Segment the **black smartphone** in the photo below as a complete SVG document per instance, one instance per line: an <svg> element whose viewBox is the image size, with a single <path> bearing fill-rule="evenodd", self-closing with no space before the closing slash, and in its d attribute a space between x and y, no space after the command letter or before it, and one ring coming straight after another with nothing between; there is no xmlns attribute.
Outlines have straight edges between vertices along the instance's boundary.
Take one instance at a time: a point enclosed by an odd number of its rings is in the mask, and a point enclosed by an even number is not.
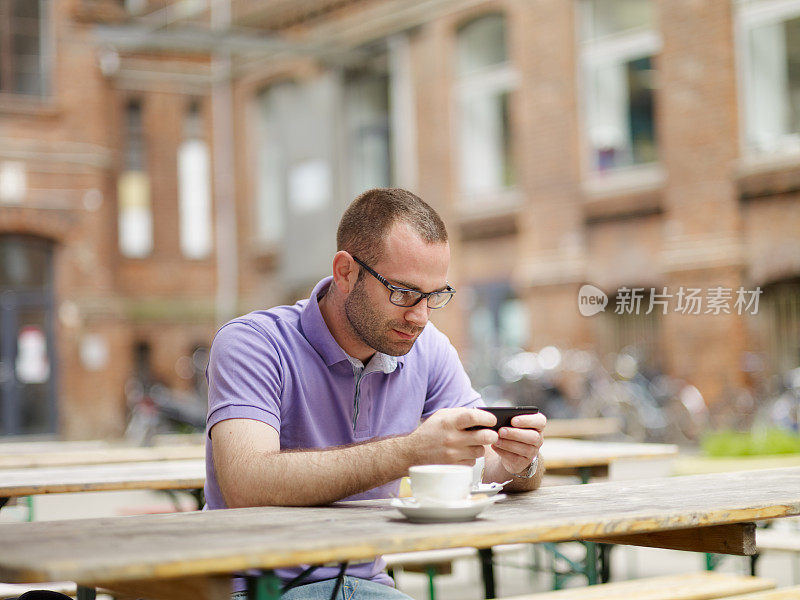
<svg viewBox="0 0 800 600"><path fill-rule="evenodd" d="M502 427L506 426L511 427L511 420L514 416L528 414L534 414L539 412L539 408L534 406L524 406L520 407L481 407L479 408L495 415L497 419L497 423L494 427L476 426L467 428L467 430L473 430L489 428L497 431Z"/></svg>

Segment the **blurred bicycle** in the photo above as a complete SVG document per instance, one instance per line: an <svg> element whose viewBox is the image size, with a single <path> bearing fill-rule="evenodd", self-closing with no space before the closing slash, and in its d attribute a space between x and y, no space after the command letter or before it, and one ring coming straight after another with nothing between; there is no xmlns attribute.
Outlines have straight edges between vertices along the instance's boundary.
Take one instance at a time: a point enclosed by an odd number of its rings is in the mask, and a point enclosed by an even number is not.
<svg viewBox="0 0 800 600"><path fill-rule="evenodd" d="M204 372L208 352L203 348L196 348L187 366L187 374L192 383L192 391L185 392L173 390L148 375L146 370L130 378L125 387L125 395L128 412L128 421L124 434L126 440L130 445L152 445L154 436L167 433L189 433L203 431L206 423L207 401Z"/></svg>

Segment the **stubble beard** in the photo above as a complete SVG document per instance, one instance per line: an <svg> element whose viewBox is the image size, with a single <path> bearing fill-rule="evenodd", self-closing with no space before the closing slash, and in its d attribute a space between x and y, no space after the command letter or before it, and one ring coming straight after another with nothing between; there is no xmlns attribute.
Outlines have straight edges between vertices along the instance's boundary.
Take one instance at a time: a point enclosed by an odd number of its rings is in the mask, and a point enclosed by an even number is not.
<svg viewBox="0 0 800 600"><path fill-rule="evenodd" d="M390 356L401 356L406 354L410 351L422 329L417 328L413 331L408 331L408 325L400 322L387 321L376 311L367 295L362 282L358 282L351 293L346 298L344 304L345 314L353 332L364 344L377 351ZM394 341L389 338L392 329L397 329L405 333L416 334L414 338L404 341L400 340Z"/></svg>

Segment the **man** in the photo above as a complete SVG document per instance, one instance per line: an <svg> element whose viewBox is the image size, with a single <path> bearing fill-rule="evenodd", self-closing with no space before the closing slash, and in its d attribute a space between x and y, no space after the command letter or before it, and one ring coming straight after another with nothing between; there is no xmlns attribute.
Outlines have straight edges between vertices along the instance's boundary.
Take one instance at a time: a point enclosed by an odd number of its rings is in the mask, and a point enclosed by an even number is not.
<svg viewBox="0 0 800 600"><path fill-rule="evenodd" d="M493 426L496 417L474 409L482 404L448 339L428 321L432 309L443 308L456 291L448 285L449 248L446 229L437 212L415 195L402 189L376 189L365 192L350 205L339 224L332 276L319 282L307 300L238 318L222 327L213 342L208 370L209 398L206 499L210 508L274 505L312 506L347 499L385 498L397 493L399 479L415 464L474 464L478 457L486 456L485 482L514 480L506 489L510 491L532 490L540 484L542 469L535 466L546 420L543 415L516 416L513 428L466 430L473 425ZM381 560L349 566L344 578L336 568L318 568L283 598L327 598L344 583L349 599L357 587L356 598L408 598L394 589ZM278 571L284 583L297 576L302 569Z"/></svg>

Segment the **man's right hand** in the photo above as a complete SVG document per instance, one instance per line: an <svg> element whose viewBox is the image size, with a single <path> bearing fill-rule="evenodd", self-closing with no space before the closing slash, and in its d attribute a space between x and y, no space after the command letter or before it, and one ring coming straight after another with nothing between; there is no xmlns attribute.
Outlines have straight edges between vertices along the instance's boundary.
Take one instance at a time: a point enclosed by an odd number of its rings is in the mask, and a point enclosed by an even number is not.
<svg viewBox="0 0 800 600"><path fill-rule="evenodd" d="M472 466L477 458L484 456L486 447L497 442L498 434L490 429L480 429L467 432L467 428L478 425L490 427L496 423L496 418L490 412L469 408L446 408L437 411L408 436L413 464L458 464Z"/></svg>

